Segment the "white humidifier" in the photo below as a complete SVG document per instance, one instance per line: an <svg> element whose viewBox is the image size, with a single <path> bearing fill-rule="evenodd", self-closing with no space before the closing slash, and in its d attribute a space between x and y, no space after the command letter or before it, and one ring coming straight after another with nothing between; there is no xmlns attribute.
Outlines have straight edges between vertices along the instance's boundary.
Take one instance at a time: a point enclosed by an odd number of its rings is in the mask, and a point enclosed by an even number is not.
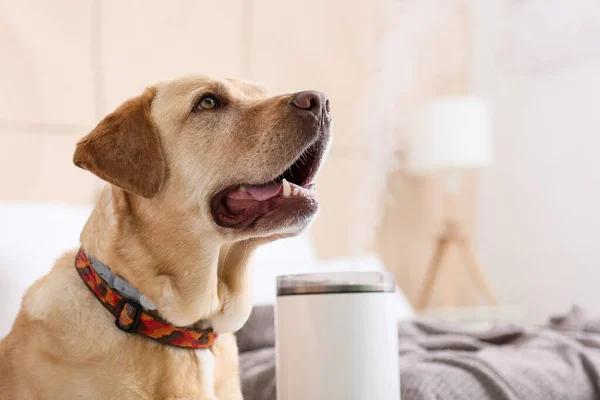
<svg viewBox="0 0 600 400"><path fill-rule="evenodd" d="M397 321L394 295L395 285L392 273L382 272L347 272L282 276L277 278L276 325L277 379L277 400L400 400L400 390Z"/></svg>

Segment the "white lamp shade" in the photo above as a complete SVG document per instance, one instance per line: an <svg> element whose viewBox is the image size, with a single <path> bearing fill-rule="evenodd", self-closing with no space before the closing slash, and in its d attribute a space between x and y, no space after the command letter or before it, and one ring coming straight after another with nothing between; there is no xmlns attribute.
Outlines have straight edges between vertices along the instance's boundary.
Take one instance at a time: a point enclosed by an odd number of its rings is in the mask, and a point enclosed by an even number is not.
<svg viewBox="0 0 600 400"><path fill-rule="evenodd" d="M423 174L448 169L478 168L491 164L493 157L491 123L490 117L485 103L476 97L465 96L442 98L427 103L417 115L410 133L410 150L408 158L408 167L411 172L417 174Z"/></svg>

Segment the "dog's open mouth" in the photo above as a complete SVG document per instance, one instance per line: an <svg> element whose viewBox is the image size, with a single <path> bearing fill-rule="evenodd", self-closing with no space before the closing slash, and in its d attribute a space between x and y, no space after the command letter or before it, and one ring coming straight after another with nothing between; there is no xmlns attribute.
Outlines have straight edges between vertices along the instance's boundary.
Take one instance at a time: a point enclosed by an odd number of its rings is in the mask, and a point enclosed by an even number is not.
<svg viewBox="0 0 600 400"><path fill-rule="evenodd" d="M232 228L245 228L250 226L258 219L277 210L284 212L295 212L300 215L304 212L315 212L317 207L315 197L315 187L313 180L320 166L325 148L322 142L318 141L306 149L285 171L267 183L256 185L236 185L223 190L216 194L211 201L212 213L216 223L221 226Z"/></svg>

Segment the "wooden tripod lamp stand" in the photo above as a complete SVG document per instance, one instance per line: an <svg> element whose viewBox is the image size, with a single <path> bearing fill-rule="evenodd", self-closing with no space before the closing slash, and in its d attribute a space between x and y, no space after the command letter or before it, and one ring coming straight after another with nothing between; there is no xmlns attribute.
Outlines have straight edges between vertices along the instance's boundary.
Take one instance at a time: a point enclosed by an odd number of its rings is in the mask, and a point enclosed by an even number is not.
<svg viewBox="0 0 600 400"><path fill-rule="evenodd" d="M497 301L490 286L477 262L471 243L462 230L457 211L460 191L460 175L465 169L482 168L492 163L491 123L485 104L477 98L469 96L440 98L426 104L418 114L411 132L410 151L408 162L409 171L416 175L431 174L443 174L446 206L445 227L439 239L417 300L416 308L422 310L429 306L435 284L440 278L444 266L451 268L450 264L444 262L450 248L454 247L458 248L463 262L477 288L491 304L496 305ZM447 270L447 278L442 284L444 291L442 307L453 307L456 284L453 270Z"/></svg>

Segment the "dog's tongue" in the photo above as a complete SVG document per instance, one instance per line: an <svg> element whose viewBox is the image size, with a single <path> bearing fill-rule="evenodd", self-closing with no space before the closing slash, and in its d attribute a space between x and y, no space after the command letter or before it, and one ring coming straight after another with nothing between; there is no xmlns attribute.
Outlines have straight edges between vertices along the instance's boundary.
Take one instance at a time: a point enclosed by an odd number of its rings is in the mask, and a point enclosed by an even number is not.
<svg viewBox="0 0 600 400"><path fill-rule="evenodd" d="M270 183L272 184L260 185L251 185L241 186L237 189L228 193L227 197L231 199L242 200L251 200L262 201L267 200L276 196L281 192L282 188L282 184Z"/></svg>

